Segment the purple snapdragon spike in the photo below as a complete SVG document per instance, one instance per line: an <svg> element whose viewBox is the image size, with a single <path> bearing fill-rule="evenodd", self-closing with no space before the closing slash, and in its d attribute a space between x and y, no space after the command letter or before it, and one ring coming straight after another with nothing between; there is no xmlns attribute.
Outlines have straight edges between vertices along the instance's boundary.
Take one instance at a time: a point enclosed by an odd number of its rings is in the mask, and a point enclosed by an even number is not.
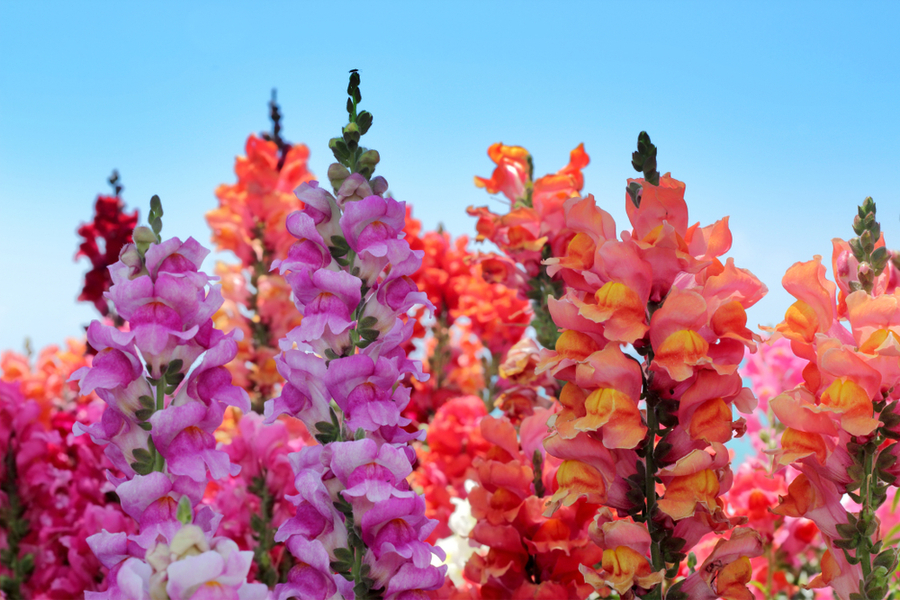
<svg viewBox="0 0 900 600"><path fill-rule="evenodd" d="M420 267L424 252L412 251L404 238L405 204L383 195L388 183L381 178L370 179L378 160L377 152L359 147L358 142L373 120L367 112L357 113L359 76L353 71L349 92L350 124L330 144L338 161L328 172L336 197L313 182L301 185L295 192L305 207L287 217L287 230L297 238L286 259L275 265L291 285L296 306L303 315L302 323L281 341L282 352L276 359L278 370L286 379L281 396L267 402L265 412L268 423L285 412L304 421L321 445L290 455L298 494L288 499L297 506L296 515L281 526L275 540L284 541L298 562L288 574L288 582L275 587L277 598L419 598L443 584L446 567L431 567L431 556L444 554L424 541L437 523L425 517L425 500L411 489L406 478L411 474L416 455L409 442L424 438L424 432L410 433L403 428L411 422L401 415L410 398L410 389L401 383L406 373L425 380L420 363L409 359L403 347L414 331L408 316L416 305L432 306L409 276Z"/></svg>
<svg viewBox="0 0 900 600"><path fill-rule="evenodd" d="M88 543L100 561L110 569L107 592L86 594L88 599L151 598L268 598L266 585L246 583L253 556L225 538L214 537L222 516L200 503L208 481L238 474L240 470L216 444L213 433L221 423L227 404L247 411L250 407L247 393L231 384L231 376L224 366L236 356L240 331L225 334L214 329L211 318L223 301L217 286L208 287L211 279L198 269L208 251L194 240L160 239L162 209L155 195L150 210L150 228L135 229L135 244L123 248L119 262L109 268L114 284L107 294L118 314L129 322L129 332L94 321L88 328L88 342L99 352L92 365L72 374L84 394L94 391L108 404L100 422L87 426L75 423L75 434L89 433L95 443L107 444L105 452L124 476L121 480L109 474L124 509L140 526L137 535L104 532L90 537ZM190 371L202 354L202 362Z"/></svg>

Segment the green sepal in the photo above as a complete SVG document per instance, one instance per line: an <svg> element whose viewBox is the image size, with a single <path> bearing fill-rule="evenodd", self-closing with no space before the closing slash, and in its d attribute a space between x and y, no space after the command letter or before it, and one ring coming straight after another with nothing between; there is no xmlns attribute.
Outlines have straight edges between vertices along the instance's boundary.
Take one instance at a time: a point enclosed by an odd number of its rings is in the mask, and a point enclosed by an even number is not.
<svg viewBox="0 0 900 600"><path fill-rule="evenodd" d="M182 524L186 525L192 523L193 519L193 509L190 501L187 496L182 496L178 504L176 517Z"/></svg>
<svg viewBox="0 0 900 600"><path fill-rule="evenodd" d="M359 133L362 135L366 134L370 128L373 122L373 116L367 111L362 111L357 115L356 122L359 128Z"/></svg>
<svg viewBox="0 0 900 600"><path fill-rule="evenodd" d="M372 316L367 316L360 319L357 326L361 329L369 329L377 325L378 321L376 317Z"/></svg>
<svg viewBox="0 0 900 600"><path fill-rule="evenodd" d="M359 335L364 339L371 342L377 340L380 334L379 330L371 329L359 329Z"/></svg>

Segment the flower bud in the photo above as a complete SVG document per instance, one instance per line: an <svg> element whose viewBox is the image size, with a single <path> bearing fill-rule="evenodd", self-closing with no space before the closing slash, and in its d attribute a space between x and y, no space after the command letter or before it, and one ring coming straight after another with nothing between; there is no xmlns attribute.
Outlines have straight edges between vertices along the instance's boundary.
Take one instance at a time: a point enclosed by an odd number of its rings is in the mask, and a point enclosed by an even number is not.
<svg viewBox="0 0 900 600"><path fill-rule="evenodd" d="M344 166L339 163L332 163L328 169L327 176L332 186L336 191L339 190L344 181L350 174L349 170Z"/></svg>

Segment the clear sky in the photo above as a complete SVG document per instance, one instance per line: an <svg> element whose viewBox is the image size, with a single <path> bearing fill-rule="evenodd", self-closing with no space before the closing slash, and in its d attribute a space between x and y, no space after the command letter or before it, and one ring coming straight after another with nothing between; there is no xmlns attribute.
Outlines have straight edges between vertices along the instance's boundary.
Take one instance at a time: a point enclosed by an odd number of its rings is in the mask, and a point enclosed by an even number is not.
<svg viewBox="0 0 900 600"><path fill-rule="evenodd" d="M77 224L90 218L94 199L114 167L122 174L126 203L146 216L150 196L160 194L166 211L163 234L210 240L203 213L216 205L215 186L234 181L233 162L249 133L268 129L267 104L271 88L277 86L287 140L309 144L313 172L324 175L331 158L326 143L346 121L344 103L348 69L361 69L363 105L376 118L367 143L382 153L378 173L387 177L396 198L410 202L427 228L442 222L454 234L472 234L475 222L463 212L468 204L489 204L489 196L473 187L472 176L492 173L486 147L497 141L529 147L539 175L564 167L571 149L583 141L591 158L585 186L624 228L625 178L634 176L629 159L639 132L646 129L659 148L659 168L686 182L691 220L707 224L730 214L736 264L751 269L770 287L770 295L750 312L751 323L775 324L791 301L779 282L789 264L821 254L830 259L831 237L848 235L856 205L868 194L875 198L889 247L900 237L900 198L897 187L900 79L899 3L763 2L655 3L407 2L234 3L226 2L0 2L0 349L20 349L26 335L39 347L76 335L94 316L92 306L75 304L86 263L74 264Z"/></svg>

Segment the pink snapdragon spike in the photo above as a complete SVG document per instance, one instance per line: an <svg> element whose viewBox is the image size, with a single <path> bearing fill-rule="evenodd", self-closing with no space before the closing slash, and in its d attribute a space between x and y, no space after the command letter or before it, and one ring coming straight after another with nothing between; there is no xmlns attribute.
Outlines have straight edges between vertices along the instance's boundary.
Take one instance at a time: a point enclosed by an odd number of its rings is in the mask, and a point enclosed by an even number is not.
<svg viewBox="0 0 900 600"><path fill-rule="evenodd" d="M356 114L359 74L352 73L350 123L344 131L354 155L348 158L335 150L339 163L328 169L336 197L315 183L301 184L296 193L306 206L286 219L289 232L297 238L286 259L276 265L291 286L303 322L285 337L275 363L286 380L281 396L265 403L267 423L286 413L302 420L323 446L309 447L291 455L298 494L289 498L297 507L295 516L279 527L275 540L284 541L298 562L288 574L287 582L276 586L276 598L352 598L380 592L384 600L418 597L443 585L446 568L431 566L432 555L444 558L443 552L425 541L437 523L425 517L425 502L407 483L417 456L408 442L424 438L424 432L406 430L411 421L401 415L410 400L410 389L401 383L406 374L425 380L420 363L409 359L404 349L414 330L408 316L415 306L432 306L408 276L420 267L423 253L412 251L404 237L406 204L382 195L388 185L380 178L369 180L377 160L377 153L359 148L352 132L365 133L372 121L367 112Z"/></svg>
<svg viewBox="0 0 900 600"><path fill-rule="evenodd" d="M98 351L98 361L72 374L84 393L95 391L108 405L100 422L89 426L75 424L75 434L89 433L95 442L107 444L106 455L126 475L121 480L111 477L126 513L139 525L137 534L101 532L87 539L92 551L110 571L107 591L87 594L86 598L266 598L266 585L247 583L253 552L239 550L232 540L214 537L222 516L200 503L208 481L238 475L241 466L231 463L228 453L217 449L213 433L222 422L227 404L248 412L250 407L247 393L231 385L231 376L223 366L236 355L239 333L223 334L213 329L211 317L222 303L222 296L206 274L198 270L208 251L194 240L160 239L162 209L156 196L150 210L151 229L139 228L135 233L136 245L125 246L118 262L110 268L114 284L108 293L117 313L129 322L129 332L95 322L88 328L88 340ZM202 354L202 362L190 371Z"/></svg>
<svg viewBox="0 0 900 600"><path fill-rule="evenodd" d="M900 369L897 358L900 353L900 291L898 287L898 257L885 248L872 198L865 199L852 223L857 237L848 241L834 240L833 270L835 281L829 281L820 257L790 266L781 283L796 299L774 332L788 339L792 353L806 363L798 386L770 400L769 406L784 427L774 464L799 470L774 513L814 520L829 548L821 562L821 574L810 582L810 588L831 587L841 600L859 597L878 600L890 596L891 577L898 565L897 547L885 544L880 529L879 510L898 483L895 464L900 433Z"/></svg>

